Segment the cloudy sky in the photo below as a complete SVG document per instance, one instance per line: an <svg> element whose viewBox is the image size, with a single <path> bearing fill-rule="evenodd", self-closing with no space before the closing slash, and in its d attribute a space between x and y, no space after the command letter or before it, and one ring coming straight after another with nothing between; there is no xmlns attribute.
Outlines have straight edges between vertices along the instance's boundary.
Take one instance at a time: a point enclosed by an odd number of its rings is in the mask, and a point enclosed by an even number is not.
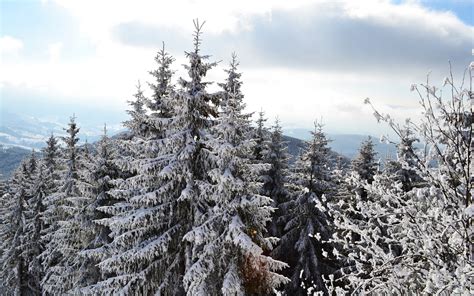
<svg viewBox="0 0 474 296"><path fill-rule="evenodd" d="M384 129L376 125L369 109L362 104L364 97L370 97L375 105L399 118L416 116L419 111L415 94L409 92L410 84L425 81L430 70L433 83L440 85L448 72L448 60L452 63L454 72L459 78L472 59L474 28L474 9L470 0L393 1L383 0L352 1L266 0L204 1L132 1L0 0L0 107L2 112L20 112L44 118L63 119L75 112L80 120L115 124L126 118L124 111L138 81L151 81L148 71L154 69L154 56L163 41L176 59L174 66L178 76L183 75L184 51L192 48L193 18L205 19L203 52L212 55L212 59L220 62L218 67L209 73L208 80L221 81L231 53L235 51L240 58L246 99L249 111L265 110L269 118L279 117L287 128L310 128L315 119L322 119L330 133L378 134Z"/></svg>

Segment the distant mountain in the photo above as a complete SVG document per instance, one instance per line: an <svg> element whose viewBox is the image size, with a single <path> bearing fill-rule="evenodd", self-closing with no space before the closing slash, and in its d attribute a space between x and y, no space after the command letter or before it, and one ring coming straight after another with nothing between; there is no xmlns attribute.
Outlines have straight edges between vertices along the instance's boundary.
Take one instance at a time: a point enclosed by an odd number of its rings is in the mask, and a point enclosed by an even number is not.
<svg viewBox="0 0 474 296"><path fill-rule="evenodd" d="M67 125L67 122L60 122L38 118L22 114L6 112L1 112L0 117L0 144L10 147L12 146L21 147L27 149L36 149L44 147L46 139L53 133L56 135L64 135L64 129ZM331 139L330 146L334 151L347 157L352 158L356 155L361 142L367 138L367 135L349 134L330 134L327 136ZM88 125L86 118L84 121L78 120L78 124L80 128L79 136L82 143L86 140L91 143L99 139L103 131L103 126ZM379 157L384 158L388 155L394 157L396 149L393 145L384 144L379 142L377 137L373 137L376 150L379 154ZM289 137L302 140L308 140L311 136L307 129L300 128L284 129L284 134ZM108 133L112 136L124 130L121 124L107 125ZM290 146L289 149L291 154L295 154L297 147L289 141Z"/></svg>
<svg viewBox="0 0 474 296"><path fill-rule="evenodd" d="M360 145L362 141L366 140L369 135L349 134L329 134L328 137L331 141L329 145L332 150L351 159L357 155ZM396 157L396 148L393 144L389 144L381 143L378 137L371 136L374 144L376 152L378 153L378 157L383 160L388 157L392 158L392 159ZM284 131L285 135L296 138L304 140L310 139L310 134L309 130L303 129L285 129Z"/></svg>
<svg viewBox="0 0 474 296"><path fill-rule="evenodd" d="M305 140L300 139L284 135L283 138L286 143L287 143L288 147L288 152L291 156L290 163L294 163L294 162L298 157L301 153L302 151L305 147ZM342 161L342 166L347 167L350 163L350 158L333 150L332 151L332 155L331 160L334 164L338 161ZM341 160L338 156L342 156Z"/></svg>
<svg viewBox="0 0 474 296"><path fill-rule="evenodd" d="M27 149L39 148L43 146L46 139L51 133L58 134L63 134L62 126L57 123L43 121L33 117L18 114L3 112L2 111L0 123L0 144L7 146L12 146L21 147Z"/></svg>
<svg viewBox="0 0 474 296"><path fill-rule="evenodd" d="M20 114L2 112L0 119L0 173L8 177L25 156L29 154L31 149L39 149L44 147L46 139L53 133L58 136L65 135L63 128L67 127L67 122L57 122ZM345 134L329 134L328 137L331 141L330 146L335 153L345 156L344 162L347 163L356 155L361 142L367 138L367 135ZM307 129L284 129L284 139L288 144L288 152L293 156L292 161L294 160L304 146L304 141L309 139L311 135ZM86 139L90 143L97 141L103 132L103 126L90 126L85 122L78 121L78 124L81 129L79 135L82 144ZM375 148L378 153L380 158L384 159L388 156L394 158L396 149L393 145L381 143L374 137ZM127 135L123 128L120 124L107 126L109 135L114 136ZM334 154L335 159L338 156Z"/></svg>
<svg viewBox="0 0 474 296"><path fill-rule="evenodd" d="M50 120L42 119L22 114L8 112L1 110L0 115L0 170L1 178L6 178L10 176L13 171L21 162L24 157L30 154L32 149L39 150L45 146L45 142L50 135L61 136L65 135L64 127L67 127L67 122L57 122ZM91 126L78 120L80 131L79 135L82 144L86 141L92 143L98 140L103 132L103 126ZM123 130L121 124L107 125L108 135L113 135Z"/></svg>
<svg viewBox="0 0 474 296"><path fill-rule="evenodd" d="M67 127L67 122L56 122L49 120L42 119L22 114L6 112L1 112L0 117L0 142L3 146L12 147L12 146L19 147L26 149L38 149L44 147L46 139L52 134L60 136L65 134L64 128ZM78 123L80 130L79 136L82 142L86 141L91 142L98 140L103 132L103 126L91 126L78 121ZM108 125L108 133L112 135L118 132L122 129L121 125Z"/></svg>
<svg viewBox="0 0 474 296"><path fill-rule="evenodd" d="M330 144L331 148L335 151L352 159L357 155L361 142L367 139L369 137L364 135L344 134L330 134L329 137L332 141ZM373 142L375 146L375 150L378 154L378 158L385 160L387 157L392 159L396 158L396 149L395 145L391 144L381 143L378 137L371 136Z"/></svg>
<svg viewBox="0 0 474 296"><path fill-rule="evenodd" d="M25 157L31 153L31 151L27 149L22 148L13 146L14 147L8 147L0 144L0 179L6 179L10 177L12 172L16 169L23 159Z"/></svg>

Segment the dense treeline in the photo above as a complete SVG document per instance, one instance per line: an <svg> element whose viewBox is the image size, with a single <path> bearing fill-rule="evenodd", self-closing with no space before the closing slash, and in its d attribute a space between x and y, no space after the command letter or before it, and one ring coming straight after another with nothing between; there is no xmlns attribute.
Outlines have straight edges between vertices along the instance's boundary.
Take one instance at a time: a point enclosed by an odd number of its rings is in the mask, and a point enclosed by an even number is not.
<svg viewBox="0 0 474 296"><path fill-rule="evenodd" d="M128 109L127 133L113 139L109 138L105 126L102 139L93 145L78 145L79 128L72 116L63 138L49 137L40 159L34 152L23 162L8 181L0 184L1 208L1 292L5 295L241 295L373 294L473 294L473 164L472 85L457 87L451 74L444 82L450 89L450 99L442 98L440 90L428 84L413 85L412 90L418 93L423 111L419 124L408 120L402 127L389 116L373 110L377 120L388 124L399 137L397 141L398 157L381 166L370 138L361 144L359 154L348 167L331 151L322 125L316 121L311 137L295 161L290 161L279 120L267 129L265 114L261 111L255 124L251 122L252 113L246 113L238 59L232 55L219 91L209 93L206 75L218 65L201 52L202 25L196 21L192 50L185 53L187 77L175 78L172 58L163 47L157 54L149 85L152 95L147 98L140 83ZM416 141L425 144L425 149L417 149Z"/></svg>

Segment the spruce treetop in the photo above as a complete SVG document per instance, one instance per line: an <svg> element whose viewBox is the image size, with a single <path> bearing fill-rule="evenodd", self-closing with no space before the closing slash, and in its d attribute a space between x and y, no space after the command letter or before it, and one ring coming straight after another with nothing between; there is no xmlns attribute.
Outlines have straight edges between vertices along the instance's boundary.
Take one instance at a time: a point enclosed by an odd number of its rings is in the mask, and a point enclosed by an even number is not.
<svg viewBox="0 0 474 296"><path fill-rule="evenodd" d="M147 101L147 106L153 111L161 112L161 115L167 117L171 115L170 113L169 106L166 105L164 99L169 96L174 87L171 80L173 75L175 71L171 70L171 65L175 60L165 49L165 43L163 42L162 48L158 51L156 57L155 55L155 60L158 66L157 69L149 72L155 79L155 83L148 83L153 92L153 100Z"/></svg>
<svg viewBox="0 0 474 296"><path fill-rule="evenodd" d="M374 149L374 145L370 136L361 144L358 156L353 160L351 166L353 171L357 172L361 179L366 180L369 184L373 181L378 169L378 165L376 161L376 157L377 153Z"/></svg>

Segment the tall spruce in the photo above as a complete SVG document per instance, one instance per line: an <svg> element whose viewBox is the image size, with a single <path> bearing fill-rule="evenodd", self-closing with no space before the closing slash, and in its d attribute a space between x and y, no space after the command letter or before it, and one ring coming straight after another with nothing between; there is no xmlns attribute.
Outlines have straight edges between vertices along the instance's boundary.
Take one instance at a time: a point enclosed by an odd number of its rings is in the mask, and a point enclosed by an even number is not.
<svg viewBox="0 0 474 296"><path fill-rule="evenodd" d="M4 177L1 173L0 175L0 197L1 197L5 194L6 194L8 189L7 186L7 182L5 178L4 180Z"/></svg>
<svg viewBox="0 0 474 296"><path fill-rule="evenodd" d="M46 142L46 146L44 147L42 152L43 154L43 163L47 172L55 182L59 180L59 172L61 152L57 138L53 135L51 135Z"/></svg>
<svg viewBox="0 0 474 296"><path fill-rule="evenodd" d="M192 51L184 53L190 62L184 66L188 73L189 79L179 78L180 87L172 96L173 100L177 103L170 133L166 140L175 152L171 155L168 165L162 170L161 174L166 183L163 187L175 203L176 214L172 218L171 225L176 228L179 241L184 237L184 242L176 250L180 255L180 260L184 268L183 286L187 294L193 293L195 285L191 279L199 263L200 242L195 240L194 228L204 222L211 206L205 197L209 186L207 172L213 168L212 155L205 142L210 130L214 123L213 119L217 114L216 106L219 102L220 94L209 94L206 89L210 82L204 81L206 75L209 70L216 66L214 62L208 63L209 56L200 54L202 28L203 24L195 20L194 47Z"/></svg>
<svg viewBox="0 0 474 296"><path fill-rule="evenodd" d="M351 164L351 170L357 173L360 178L370 184L373 181L378 169L378 166L376 158L376 153L374 149L374 145L370 136L366 140L361 143L358 154Z"/></svg>
<svg viewBox="0 0 474 296"><path fill-rule="evenodd" d="M83 195L85 184L80 175L79 169L81 165L78 149L78 136L79 129L73 116L70 121L66 130L67 135L61 138L66 145L65 159L67 167L65 171L64 180L59 189L56 195L49 200L49 206L55 208L56 215L53 227L49 230L46 238L47 242L44 253L45 275L42 282L45 293L54 294L60 294L65 293L70 290L77 284L79 276L79 266L76 261L77 252L84 247L84 230L81 226L79 215L87 201L87 197Z"/></svg>
<svg viewBox="0 0 474 296"><path fill-rule="evenodd" d="M334 182L330 166L331 160L330 149L328 145L328 141L320 123L315 123L315 128L312 134L312 138L307 144L305 149L300 158L296 163L292 178L292 182L297 186L294 198L290 202L288 213L285 218L287 222L279 246L275 249L274 253L277 258L286 258L291 268L287 271L291 281L285 288L286 293L290 295L306 295L306 290L302 287L315 286L317 291L327 294L322 276L333 273L335 261L331 253L332 248L323 242L332 236L332 228L330 218L326 213L326 200L333 197Z"/></svg>
<svg viewBox="0 0 474 296"><path fill-rule="evenodd" d="M134 96L135 99L128 102L132 109L126 111L131 118L124 122L124 126L128 129L132 136L139 137L145 137L148 133L149 127L147 121L147 115L145 107L146 105L146 98L144 95L140 82L138 82Z"/></svg>
<svg viewBox="0 0 474 296"><path fill-rule="evenodd" d="M3 251L1 262L1 272L2 286L5 287L7 294L12 295L34 295L34 293L28 285L29 279L28 275L27 248L26 226L28 206L27 201L29 197L29 186L30 182L29 177L30 173L28 170L29 165L28 161L23 161L19 168L15 171L11 180L10 191L2 197L2 224L0 229L1 247Z"/></svg>
<svg viewBox="0 0 474 296"><path fill-rule="evenodd" d="M163 41L163 45L155 57L155 61L158 65L157 69L148 72L154 77L155 81L149 84L152 91L152 99L147 100L147 106L153 113L157 113L155 117L165 119L172 117L172 106L167 102L169 101L162 99L169 97L174 89L172 82L172 77L174 72L171 68L172 63L174 62L174 58L165 50L165 45ZM167 122L163 122L164 125Z"/></svg>
<svg viewBox="0 0 474 296"><path fill-rule="evenodd" d="M58 222L63 214L58 206L61 201L59 191L64 172L62 154L58 141L54 135L51 135L46 142L46 145L43 149L43 157L42 161L43 165L44 184L37 187L45 190L36 191L39 193L48 193L42 197L42 202L45 208L42 218L43 225L42 226L41 240L44 248L39 257L39 259L42 265L42 272L45 272L47 268L55 263L59 255L59 251L47 247L48 242L52 239L52 235L58 227Z"/></svg>
<svg viewBox="0 0 474 296"><path fill-rule="evenodd" d="M42 209L37 208L36 197L36 188L37 172L39 166L35 151L33 151L28 159L22 163L13 183L13 199L7 209L7 211L13 212L16 217L11 217L4 222L11 224L7 228L15 229L16 232L13 240L6 240L6 244L10 244L9 248L14 248L3 255L10 253L9 260L18 260L19 262L9 271L6 266L4 272L19 272L16 278L17 284L12 290L16 293L28 295L38 295L41 293L39 283L41 275L35 269L30 267L35 267L36 258L39 253L39 229L37 229ZM13 278L16 276L6 276Z"/></svg>
<svg viewBox="0 0 474 296"><path fill-rule="evenodd" d="M45 241L43 238L45 227L45 211L46 213L45 199L54 189L54 185L51 178L51 174L48 174L42 160L37 165L38 171L35 175L31 197L28 202L28 209L26 233L25 233L28 240L26 247L27 251L28 271L28 286L33 290L35 295L41 295L42 291L41 282L44 275L44 270L41 258L41 255L45 247Z"/></svg>
<svg viewBox="0 0 474 296"><path fill-rule="evenodd" d="M265 118L265 114L263 110L261 110L258 114L258 118L256 122L257 126L255 130L254 138L255 140L255 144L254 148L253 153L255 160L261 162L264 158L264 151L266 150L266 146L268 139L268 130L265 126L265 122L267 121L267 118Z"/></svg>
<svg viewBox="0 0 474 296"><path fill-rule="evenodd" d="M253 147L253 142L249 136L251 131L250 118L252 114L243 113L245 106L241 89L241 73L237 72L238 62L233 54L230 66L226 71L228 75L225 83L220 84L223 90L220 112L215 124L211 129L211 134L207 137L206 146L212 149L215 166L208 174L212 182L202 193L202 203L207 202L207 211L195 227L184 237L194 245L196 259L185 275L184 280L187 294L192 295L210 294L215 295L259 295L272 293L275 288L287 279L275 273L286 264L274 260L266 254L272 249L272 240L265 238L265 224L270 220L271 210L271 199L259 194L261 184L257 181L262 169L261 165L253 163L249 156ZM202 184L201 190L206 187Z"/></svg>
<svg viewBox="0 0 474 296"><path fill-rule="evenodd" d="M104 133L97 146L97 150L96 154L92 156L92 160L88 165L88 169L84 177L87 181L86 194L89 198L84 208L80 213L80 219L81 225L84 230L84 248L80 250L76 259L80 274L76 288L77 293L85 293L89 292L88 287L100 281L105 279L105 275L99 270L98 264L101 260L106 257L108 245L111 241L110 235L111 231L109 227L100 223L101 220L111 217L98 209L101 207L114 205L115 201L109 194L113 187L112 181L118 177L119 171L115 163L115 150L112 145L113 143L107 135L106 127L104 125Z"/></svg>
<svg viewBox="0 0 474 296"><path fill-rule="evenodd" d="M272 206L276 209L272 215L272 220L268 227L270 235L278 238L282 236L284 225L283 216L287 209L285 207L289 199L289 192L287 186L289 170L289 161L290 157L287 151L287 144L283 139L283 133L278 119L276 119L271 131L270 140L267 147L264 151L264 160L270 167L265 173L263 179L263 194L271 198L272 200Z"/></svg>
<svg viewBox="0 0 474 296"><path fill-rule="evenodd" d="M111 205L104 205L98 208L107 216L96 222L109 228L112 241L103 247L105 254L98 266L106 277L97 283L88 287L82 291L92 294L102 293L143 294L179 295L184 293L182 279L184 267L183 254L181 247L184 230L173 224L181 222L174 219L177 214L177 196L167 191L174 190L161 175L163 168L168 162L174 147L168 146L165 136L172 132L171 124L175 101L170 98L173 92L170 66L173 59L162 49L155 59L158 64L157 70L151 72L157 80L155 84L151 84L153 92L153 99L145 98L140 90L136 101L132 103L133 112L129 112L132 117L127 123L132 132L132 136L120 142L128 147L126 155L122 155L117 163L124 175L110 182L115 187L108 193L116 201ZM145 105L150 109L151 113L146 115Z"/></svg>

